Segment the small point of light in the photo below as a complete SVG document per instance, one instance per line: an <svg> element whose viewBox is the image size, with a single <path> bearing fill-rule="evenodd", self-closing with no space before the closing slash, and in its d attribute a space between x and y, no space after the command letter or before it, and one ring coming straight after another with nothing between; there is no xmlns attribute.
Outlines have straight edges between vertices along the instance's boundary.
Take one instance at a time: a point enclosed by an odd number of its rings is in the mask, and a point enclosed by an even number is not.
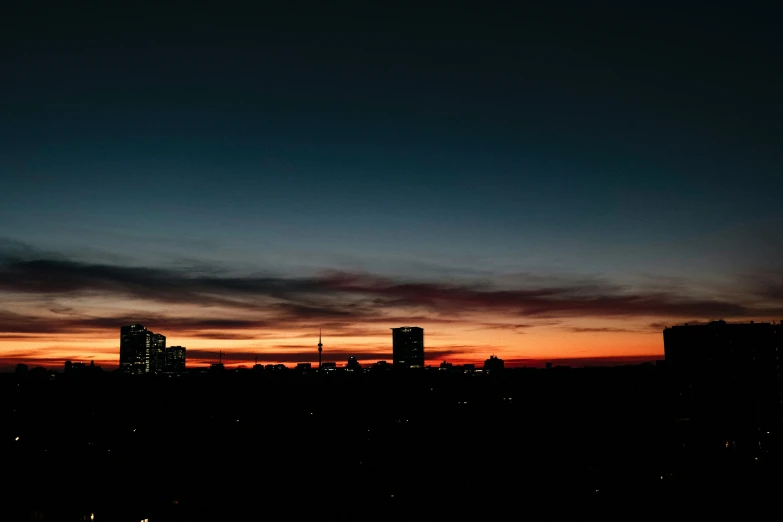
<svg viewBox="0 0 783 522"><path fill-rule="evenodd" d="M18 441L20 438L18 435L15 439L15 441Z"/></svg>
<svg viewBox="0 0 783 522"><path fill-rule="evenodd" d="M92 512L90 515L90 519L91 521L94 520L94 515Z"/></svg>

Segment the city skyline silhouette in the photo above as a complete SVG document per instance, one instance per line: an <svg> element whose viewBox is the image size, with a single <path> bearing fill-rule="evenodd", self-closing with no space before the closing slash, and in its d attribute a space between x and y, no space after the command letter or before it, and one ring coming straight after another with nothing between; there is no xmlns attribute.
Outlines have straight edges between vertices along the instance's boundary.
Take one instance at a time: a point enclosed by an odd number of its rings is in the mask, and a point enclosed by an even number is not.
<svg viewBox="0 0 783 522"><path fill-rule="evenodd" d="M579 3L494 5L269 4L236 6L140 3L128 10L89 1L78 6L17 4L2 17L5 108L0 129L6 148L0 159L0 349L6 372L19 362L58 367L71 358L110 367L118 348L112 332L117 324L149 323L190 348L193 359L223 350L227 361L250 365L257 355L273 363L295 364L310 347L311 333L323 327L339 347L368 362L385 350L384 328L416 323L427 330L429 352L459 363L480 363L493 352L513 366L558 359L610 364L662 358L661 326L688 322L772 320L783 318L781 208L776 197L781 161L775 136L781 135L779 44L774 8L715 5L594 6Z"/></svg>
<svg viewBox="0 0 783 522"><path fill-rule="evenodd" d="M667 516L759 518L778 509L783 453L783 260L781 178L783 11L777 3L681 2L383 2L85 2L11 2L0 13L0 456L7 472L0 508L1 521L184 522L277 519L369 520L562 517L641 519Z"/></svg>

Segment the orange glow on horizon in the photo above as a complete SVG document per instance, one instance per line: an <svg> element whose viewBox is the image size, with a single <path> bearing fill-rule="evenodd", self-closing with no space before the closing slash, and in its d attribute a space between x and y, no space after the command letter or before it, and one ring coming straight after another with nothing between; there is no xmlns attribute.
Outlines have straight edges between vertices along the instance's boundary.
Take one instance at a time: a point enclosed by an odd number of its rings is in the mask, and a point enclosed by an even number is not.
<svg viewBox="0 0 783 522"><path fill-rule="evenodd" d="M506 360L507 366L540 366L546 361L569 360L604 360L608 362L628 360L659 359L664 356L661 332L598 332L576 333L543 327L521 334L508 331L484 330L468 327L459 328L439 326L425 327L425 356L428 365L437 366L444 361L454 364L473 363L479 368L491 354ZM258 364L284 364L292 367L299 362L317 363L317 335L306 337L288 332L265 332L261 338L255 338L247 332L226 331L224 340L218 331L206 338L193 336L192 332L177 333L160 331L151 324L147 328L167 336L167 346L185 346L188 354L187 363L189 368L206 367L217 361L219 352L224 352L224 364L228 369L241 365L252 366L258 357ZM94 363L107 370L116 369L119 357L119 328L114 332L100 331L73 335L53 334L17 336L12 339L0 339L0 353L4 354L4 365L6 371L18 363L60 370L66 361ZM364 366L380 360L392 361L391 334L379 327L379 334L371 336L330 336L324 331L323 361L335 361L342 367L350 356L356 356ZM231 338L245 335L245 339Z"/></svg>

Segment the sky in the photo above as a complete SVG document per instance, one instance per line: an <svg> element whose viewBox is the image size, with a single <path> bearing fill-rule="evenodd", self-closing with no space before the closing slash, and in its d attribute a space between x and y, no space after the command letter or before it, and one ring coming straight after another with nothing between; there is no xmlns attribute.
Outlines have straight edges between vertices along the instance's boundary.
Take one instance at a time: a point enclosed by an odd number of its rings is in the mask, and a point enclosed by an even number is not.
<svg viewBox="0 0 783 522"><path fill-rule="evenodd" d="M18 362L59 368L65 360L93 361L107 369L118 366L120 326L137 322L187 348L189 366L213 363L223 350L226 364L315 362L319 328L323 331L324 360L391 360L391 327L423 326L427 364L480 362L495 353L510 365L540 365L549 360L574 365L649 361L663 358L662 329L668 325L709 321L783 320L783 210L781 200L783 120L780 11L772 6L714 2L603 2L422 3L144 3L14 4L0 19L0 366L10 368Z"/></svg>

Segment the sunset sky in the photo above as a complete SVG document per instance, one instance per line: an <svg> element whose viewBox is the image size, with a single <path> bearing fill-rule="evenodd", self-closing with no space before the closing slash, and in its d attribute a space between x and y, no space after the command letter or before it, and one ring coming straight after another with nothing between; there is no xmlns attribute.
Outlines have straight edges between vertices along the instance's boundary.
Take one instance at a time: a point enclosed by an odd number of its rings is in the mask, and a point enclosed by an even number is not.
<svg viewBox="0 0 783 522"><path fill-rule="evenodd" d="M137 322L187 348L189 366L213 363L222 349L226 364L317 361L318 330L323 329L324 360L391 360L391 327L422 326L427 364L481 362L492 353L515 365L560 361L574 365L661 359L663 326L698 321L783 320L783 80L778 16L774 13L714 3L617 2L543 3L534 7L444 4L442 8L414 8L296 3L240 10L227 3L214 10L187 3L170 8L61 7L42 11L29 2L2 12L0 27L0 370L21 362L56 368L67 359L117 367L120 326Z"/></svg>

